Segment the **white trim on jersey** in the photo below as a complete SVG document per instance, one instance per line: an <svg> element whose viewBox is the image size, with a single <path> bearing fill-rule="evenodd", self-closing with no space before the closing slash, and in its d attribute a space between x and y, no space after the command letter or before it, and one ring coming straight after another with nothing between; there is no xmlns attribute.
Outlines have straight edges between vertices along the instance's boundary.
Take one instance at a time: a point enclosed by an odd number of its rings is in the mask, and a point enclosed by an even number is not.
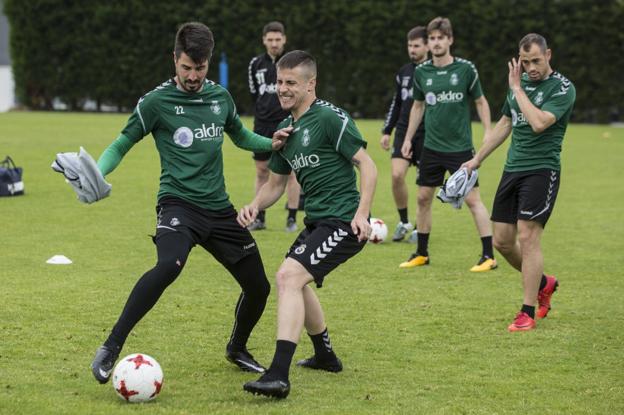
<svg viewBox="0 0 624 415"><path fill-rule="evenodd" d="M336 151L339 151L339 147L341 139L345 130L349 120L345 117L343 120L342 127L338 137L336 148Z"/></svg>
<svg viewBox="0 0 624 415"><path fill-rule="evenodd" d="M142 125L144 136L148 134L148 132L145 125L140 109L139 104L137 104L136 109L138 115L141 123Z"/></svg>
<svg viewBox="0 0 624 415"><path fill-rule="evenodd" d="M253 77L252 71L252 67L254 63L258 58L259 57L253 57L248 66L248 79L249 87L251 94L256 94L257 92L254 82Z"/></svg>

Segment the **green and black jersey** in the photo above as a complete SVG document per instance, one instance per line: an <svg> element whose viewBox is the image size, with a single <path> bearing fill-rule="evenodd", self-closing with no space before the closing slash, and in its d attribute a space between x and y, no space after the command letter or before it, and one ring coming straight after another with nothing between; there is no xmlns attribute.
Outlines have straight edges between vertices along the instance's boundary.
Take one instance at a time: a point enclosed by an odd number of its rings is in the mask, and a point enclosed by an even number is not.
<svg viewBox="0 0 624 415"><path fill-rule="evenodd" d="M148 93L139 101L121 134L136 143L151 132L160 156L161 168L159 200L166 195L172 195L184 199L204 208L212 210L220 210L231 206L225 187L223 172L223 161L222 148L224 132L230 135L238 133L243 127L238 115L232 98L226 89L207 79L200 92L191 93L178 89L175 80L170 79Z"/></svg>
<svg viewBox="0 0 624 415"><path fill-rule="evenodd" d="M518 105L513 92L509 89L502 111L504 115L511 118L512 126L512 140L509 148L504 170L510 172L526 171L545 168L560 171L560 156L563 138L571 115L576 96L575 87L570 81L558 72L553 72L546 79L532 82L525 72L521 78L521 87L525 92L532 103L539 109L552 113L556 117L556 122L541 133L535 133L525 118Z"/></svg>
<svg viewBox="0 0 624 415"><path fill-rule="evenodd" d="M470 103L483 95L477 69L470 61L455 57L452 63L443 67L435 67L431 59L415 67L413 82L413 96L414 100L425 102L425 136L424 147L440 152L461 152L473 149L470 110Z"/></svg>
<svg viewBox="0 0 624 415"><path fill-rule="evenodd" d="M277 174L286 175L293 171L306 196L305 211L307 219L314 220L333 218L351 222L359 205L359 195L352 159L360 148L365 148L366 144L351 117L343 110L325 101L317 99L306 112L295 122L290 114L277 128L293 125L294 129L283 148L273 153L268 167Z"/></svg>

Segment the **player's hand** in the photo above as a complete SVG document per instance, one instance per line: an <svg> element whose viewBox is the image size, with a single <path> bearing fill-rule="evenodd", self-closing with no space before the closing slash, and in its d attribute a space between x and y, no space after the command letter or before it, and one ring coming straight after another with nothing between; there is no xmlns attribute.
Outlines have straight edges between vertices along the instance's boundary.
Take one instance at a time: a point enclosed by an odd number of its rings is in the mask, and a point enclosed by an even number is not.
<svg viewBox="0 0 624 415"><path fill-rule="evenodd" d="M477 169L479 168L481 164L477 159L478 158L474 157L473 158L466 162L461 165L460 168L466 168L467 170L468 175L471 175L472 171Z"/></svg>
<svg viewBox="0 0 624 415"><path fill-rule="evenodd" d="M382 148L382 149L388 151L390 147L390 135L388 134L383 134L380 140L380 144Z"/></svg>
<svg viewBox="0 0 624 415"><path fill-rule="evenodd" d="M368 239L371 233L372 229L368 221L368 215L364 215L357 212L351 222L351 226L352 230L358 237L358 241L364 241Z"/></svg>
<svg viewBox="0 0 624 415"><path fill-rule="evenodd" d="M241 226L245 228L251 224L256 218L259 212L258 207L251 205L246 205L242 208L241 208L237 216L237 221Z"/></svg>
<svg viewBox="0 0 624 415"><path fill-rule="evenodd" d="M273 134L272 141L272 151L276 151L280 149L285 145L286 141L293 129L292 125L278 130Z"/></svg>
<svg viewBox="0 0 624 415"><path fill-rule="evenodd" d="M515 59L517 58L513 58L509 63L508 61L509 74L508 76L509 88L513 91L520 88L521 70L521 66L520 62Z"/></svg>
<svg viewBox="0 0 624 415"><path fill-rule="evenodd" d="M401 151L402 154L404 158L411 160L412 154L412 144L411 140L405 139L402 146Z"/></svg>

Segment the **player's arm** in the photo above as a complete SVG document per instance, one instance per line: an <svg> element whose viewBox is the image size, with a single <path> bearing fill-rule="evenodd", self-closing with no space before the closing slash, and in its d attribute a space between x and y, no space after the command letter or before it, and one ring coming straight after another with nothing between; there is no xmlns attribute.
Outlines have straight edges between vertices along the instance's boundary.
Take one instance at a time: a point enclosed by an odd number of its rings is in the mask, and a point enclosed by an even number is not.
<svg viewBox="0 0 624 415"><path fill-rule="evenodd" d="M521 64L514 57L511 62L508 63L509 71L509 86L514 94L517 103L521 111L534 132L539 134L548 128L556 122L556 118L554 114L547 111L543 111L535 106L533 104L521 87L520 79L521 77Z"/></svg>
<svg viewBox="0 0 624 415"><path fill-rule="evenodd" d="M375 164L364 148L360 148L353 157L352 161L360 173L360 199L358 208L351 223L352 230L358 236L358 240L361 241L368 239L371 231L370 225L367 218L370 216L371 207L376 185L377 177L377 169Z"/></svg>
<svg viewBox="0 0 624 415"><path fill-rule="evenodd" d="M105 176L112 172L120 163L127 152L133 147L135 143L123 134L120 134L118 138L111 143L103 152L100 156L97 163L99 169L103 176Z"/></svg>
<svg viewBox="0 0 624 415"><path fill-rule="evenodd" d="M267 208L274 204L281 196L284 192L290 174L284 175L271 172L268 181L259 189L258 193L251 203L241 208L237 217L237 221L242 227L246 227L252 223L256 218L259 211Z"/></svg>
<svg viewBox="0 0 624 415"><path fill-rule="evenodd" d="M386 116L382 130L382 136L380 142L382 149L389 150L390 136L398 120L400 114L402 102L401 99L401 79L399 75L397 75L395 81L395 92Z"/></svg>
<svg viewBox="0 0 624 415"><path fill-rule="evenodd" d="M497 148L501 145L510 134L512 127L511 118L505 115L504 114L496 124L493 129L486 131L482 145L479 150L472 159L468 161L461 166L463 168L467 168L469 175L472 170L479 168L483 161Z"/></svg>
<svg viewBox="0 0 624 415"><path fill-rule="evenodd" d="M491 127L491 114L490 107L485 95L481 95L480 97L475 100L475 105L477 113L483 125L485 132L489 131Z"/></svg>
<svg viewBox="0 0 624 415"><path fill-rule="evenodd" d="M423 118L425 108L424 101L420 101L415 99L413 103L412 107L410 111L409 121L407 131L405 137L414 137L415 134ZM411 140L405 139L401 150L402 154L405 158L411 158L412 149L411 146Z"/></svg>
<svg viewBox="0 0 624 415"><path fill-rule="evenodd" d="M290 126L276 131L272 138L265 137L251 131L244 127L242 127L238 130L233 132L231 130L228 134L236 146L243 149L255 152L263 152L278 151L285 143L292 129Z"/></svg>

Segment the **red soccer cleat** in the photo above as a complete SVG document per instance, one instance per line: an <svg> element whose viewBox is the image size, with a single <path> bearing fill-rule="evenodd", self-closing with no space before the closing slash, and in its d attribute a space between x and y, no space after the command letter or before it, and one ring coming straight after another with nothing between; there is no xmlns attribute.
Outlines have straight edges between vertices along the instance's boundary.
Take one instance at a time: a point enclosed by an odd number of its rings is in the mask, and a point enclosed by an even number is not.
<svg viewBox="0 0 624 415"><path fill-rule="evenodd" d="M535 320L526 313L521 311L517 313L517 314L513 322L508 327L508 331L512 332L519 331L527 331L531 330L535 328L536 324Z"/></svg>
<svg viewBox="0 0 624 415"><path fill-rule="evenodd" d="M547 282L546 286L538 292L538 308L536 314L537 319L541 319L546 317L548 313L551 308L550 304L552 295L557 289L559 284L557 279L553 276L546 276Z"/></svg>

